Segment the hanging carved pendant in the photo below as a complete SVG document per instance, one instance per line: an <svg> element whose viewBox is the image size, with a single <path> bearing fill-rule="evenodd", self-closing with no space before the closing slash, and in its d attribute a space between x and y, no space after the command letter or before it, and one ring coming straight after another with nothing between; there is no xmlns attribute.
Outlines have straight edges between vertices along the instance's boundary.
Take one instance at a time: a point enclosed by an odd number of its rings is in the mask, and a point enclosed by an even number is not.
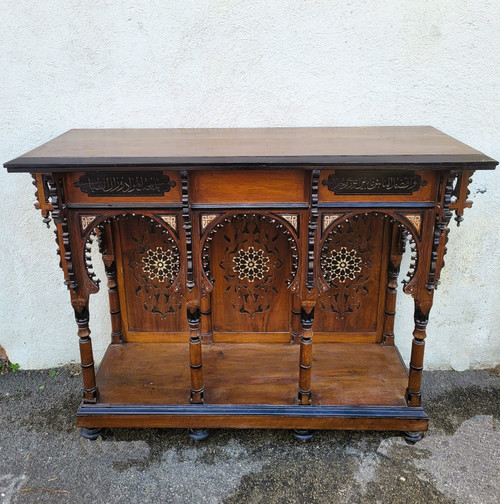
<svg viewBox="0 0 500 504"><path fill-rule="evenodd" d="M371 221L374 216L364 216L343 223L332 230L328 235L324 243L320 261L322 275L329 287L321 296L319 300L320 307L326 311L336 314L337 318L343 318L360 309L362 299L369 294L367 283L369 282L373 263L373 251L370 243L372 239Z"/></svg>
<svg viewBox="0 0 500 504"><path fill-rule="evenodd" d="M131 234L131 239L136 245L132 249L125 252L127 266L132 272L136 284L135 295L140 298L145 310L158 315L163 319L170 314L178 312L181 306L181 294L173 287L180 271L180 256L179 251L169 232L152 222L151 225L133 227Z"/></svg>

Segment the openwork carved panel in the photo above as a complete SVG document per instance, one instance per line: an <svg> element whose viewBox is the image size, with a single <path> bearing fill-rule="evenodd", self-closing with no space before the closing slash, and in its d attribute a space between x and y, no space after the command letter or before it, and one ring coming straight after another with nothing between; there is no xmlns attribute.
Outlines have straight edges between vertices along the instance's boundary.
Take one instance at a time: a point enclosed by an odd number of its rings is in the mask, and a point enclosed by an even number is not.
<svg viewBox="0 0 500 504"><path fill-rule="evenodd" d="M177 279L180 272L180 255L179 250L169 231L152 220L133 217L121 223L121 228L123 256L124 280L132 284L127 290L128 296L129 312L133 320L146 317L145 311L163 320L179 314L182 302L181 290Z"/></svg>
<svg viewBox="0 0 500 504"><path fill-rule="evenodd" d="M318 303L319 309L316 313L315 327L317 332L353 331L375 332L380 322L377 308L381 292L380 281L384 286L383 266L387 252L386 228L389 226L388 219L370 214L355 217L332 228L325 240L319 261L322 275L328 287L320 296Z"/></svg>
<svg viewBox="0 0 500 504"><path fill-rule="evenodd" d="M289 331L290 293L287 286L292 277L292 250L289 236L284 226L273 219L257 215L238 215L229 218L212 234L207 251L207 263L211 264L214 277L213 302L212 310L215 330L245 331L260 330L264 322L268 331Z"/></svg>

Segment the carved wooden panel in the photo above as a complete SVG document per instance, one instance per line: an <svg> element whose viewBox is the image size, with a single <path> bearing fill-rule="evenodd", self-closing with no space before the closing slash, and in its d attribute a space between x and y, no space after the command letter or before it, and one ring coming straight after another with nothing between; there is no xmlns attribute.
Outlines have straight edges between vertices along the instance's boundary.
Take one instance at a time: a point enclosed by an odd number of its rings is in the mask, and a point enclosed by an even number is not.
<svg viewBox="0 0 500 504"><path fill-rule="evenodd" d="M81 176L77 182L74 182L75 187L92 197L101 196L115 197L118 196L161 196L166 192L170 192L171 187L175 187L176 183L167 175L157 172L90 172Z"/></svg>
<svg viewBox="0 0 500 504"><path fill-rule="evenodd" d="M286 283L291 278L292 260L288 237L277 225L267 218L248 215L245 219L240 217L233 218L215 233L209 249L209 258L214 279L214 288L212 294L212 308L214 332L286 332L290 330L291 296Z"/></svg>
<svg viewBox="0 0 500 504"><path fill-rule="evenodd" d="M398 170L396 166L394 171L384 170L367 170L360 167L353 167L348 170L321 170L319 193L319 200L326 202L362 202L380 201L382 196L385 202L396 201L434 201L436 197L437 179L438 175L432 172L420 170Z"/></svg>
<svg viewBox="0 0 500 504"><path fill-rule="evenodd" d="M320 259L321 274L330 287L320 297L318 301L314 325L315 332L338 332L377 333L381 332L382 316L381 309L386 281L385 263L388 252L388 219L371 214L346 221L338 227L334 227L325 240Z"/></svg>
<svg viewBox="0 0 500 504"><path fill-rule="evenodd" d="M181 184L178 172L141 170L140 167L137 171L125 172L80 172L68 173L64 175L64 188L66 197L73 205L85 203L95 205L106 202L115 204L158 203L167 201L181 203Z"/></svg>
<svg viewBox="0 0 500 504"><path fill-rule="evenodd" d="M380 171L375 172L371 171L339 171L330 175L322 181L322 184L335 194L348 195L365 194L384 195L391 194L410 195L417 191L423 186L427 185L427 181L422 179L422 177L414 172Z"/></svg>
<svg viewBox="0 0 500 504"><path fill-rule="evenodd" d="M182 290L175 282L181 270L180 252L169 231L148 219L137 217L132 217L118 221L119 243L121 254L117 254L120 281L125 284L121 291L125 298L124 310L129 332L176 332L187 331L187 323L183 306Z"/></svg>

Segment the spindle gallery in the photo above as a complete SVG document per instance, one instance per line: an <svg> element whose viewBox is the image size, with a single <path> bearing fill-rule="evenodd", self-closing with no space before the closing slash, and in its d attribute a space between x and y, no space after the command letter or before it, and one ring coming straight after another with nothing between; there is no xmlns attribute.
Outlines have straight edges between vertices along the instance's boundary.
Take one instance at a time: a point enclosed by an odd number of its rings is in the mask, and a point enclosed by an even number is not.
<svg viewBox="0 0 500 504"><path fill-rule="evenodd" d="M468 202L468 186L475 170L495 169L494 160L431 127L370 127L362 128L191 129L72 130L5 165L9 172L31 172L39 209L47 226L53 221L64 279L75 315L81 355L83 395L76 419L84 437L95 439L103 428L134 427L187 427L192 438L203 439L211 428L291 428L298 439L309 439L315 429L397 430L410 442L418 441L429 426L422 404L421 387L427 322L443 266L451 216L460 224ZM97 242L106 271L111 323L110 343L98 370L94 364L90 328L89 297L100 288L93 266L92 242ZM398 287L414 301L414 334L397 334L397 338L414 338L408 369L395 346L395 312ZM398 280L405 247L412 256L408 271ZM94 335L108 338L95 326Z"/></svg>

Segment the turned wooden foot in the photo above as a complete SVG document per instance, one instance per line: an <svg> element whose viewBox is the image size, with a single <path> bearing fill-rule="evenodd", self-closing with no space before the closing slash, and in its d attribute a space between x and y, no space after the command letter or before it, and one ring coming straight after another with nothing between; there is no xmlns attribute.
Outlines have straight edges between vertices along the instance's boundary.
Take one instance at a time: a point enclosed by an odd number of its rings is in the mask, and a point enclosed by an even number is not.
<svg viewBox="0 0 500 504"><path fill-rule="evenodd" d="M308 441L312 438L314 434L312 431L305 429L294 429L293 434L294 437L298 440L304 442Z"/></svg>
<svg viewBox="0 0 500 504"><path fill-rule="evenodd" d="M197 441L199 441L203 440L208 437L209 433L208 430L204 429L188 429L188 433L191 438Z"/></svg>
<svg viewBox="0 0 500 504"><path fill-rule="evenodd" d="M101 428L92 428L82 427L80 430L80 435L85 438L91 440L96 440L101 434Z"/></svg>
<svg viewBox="0 0 500 504"><path fill-rule="evenodd" d="M412 445L424 438L424 432L418 431L405 431L404 433L403 431L403 436L407 443L408 444Z"/></svg>

